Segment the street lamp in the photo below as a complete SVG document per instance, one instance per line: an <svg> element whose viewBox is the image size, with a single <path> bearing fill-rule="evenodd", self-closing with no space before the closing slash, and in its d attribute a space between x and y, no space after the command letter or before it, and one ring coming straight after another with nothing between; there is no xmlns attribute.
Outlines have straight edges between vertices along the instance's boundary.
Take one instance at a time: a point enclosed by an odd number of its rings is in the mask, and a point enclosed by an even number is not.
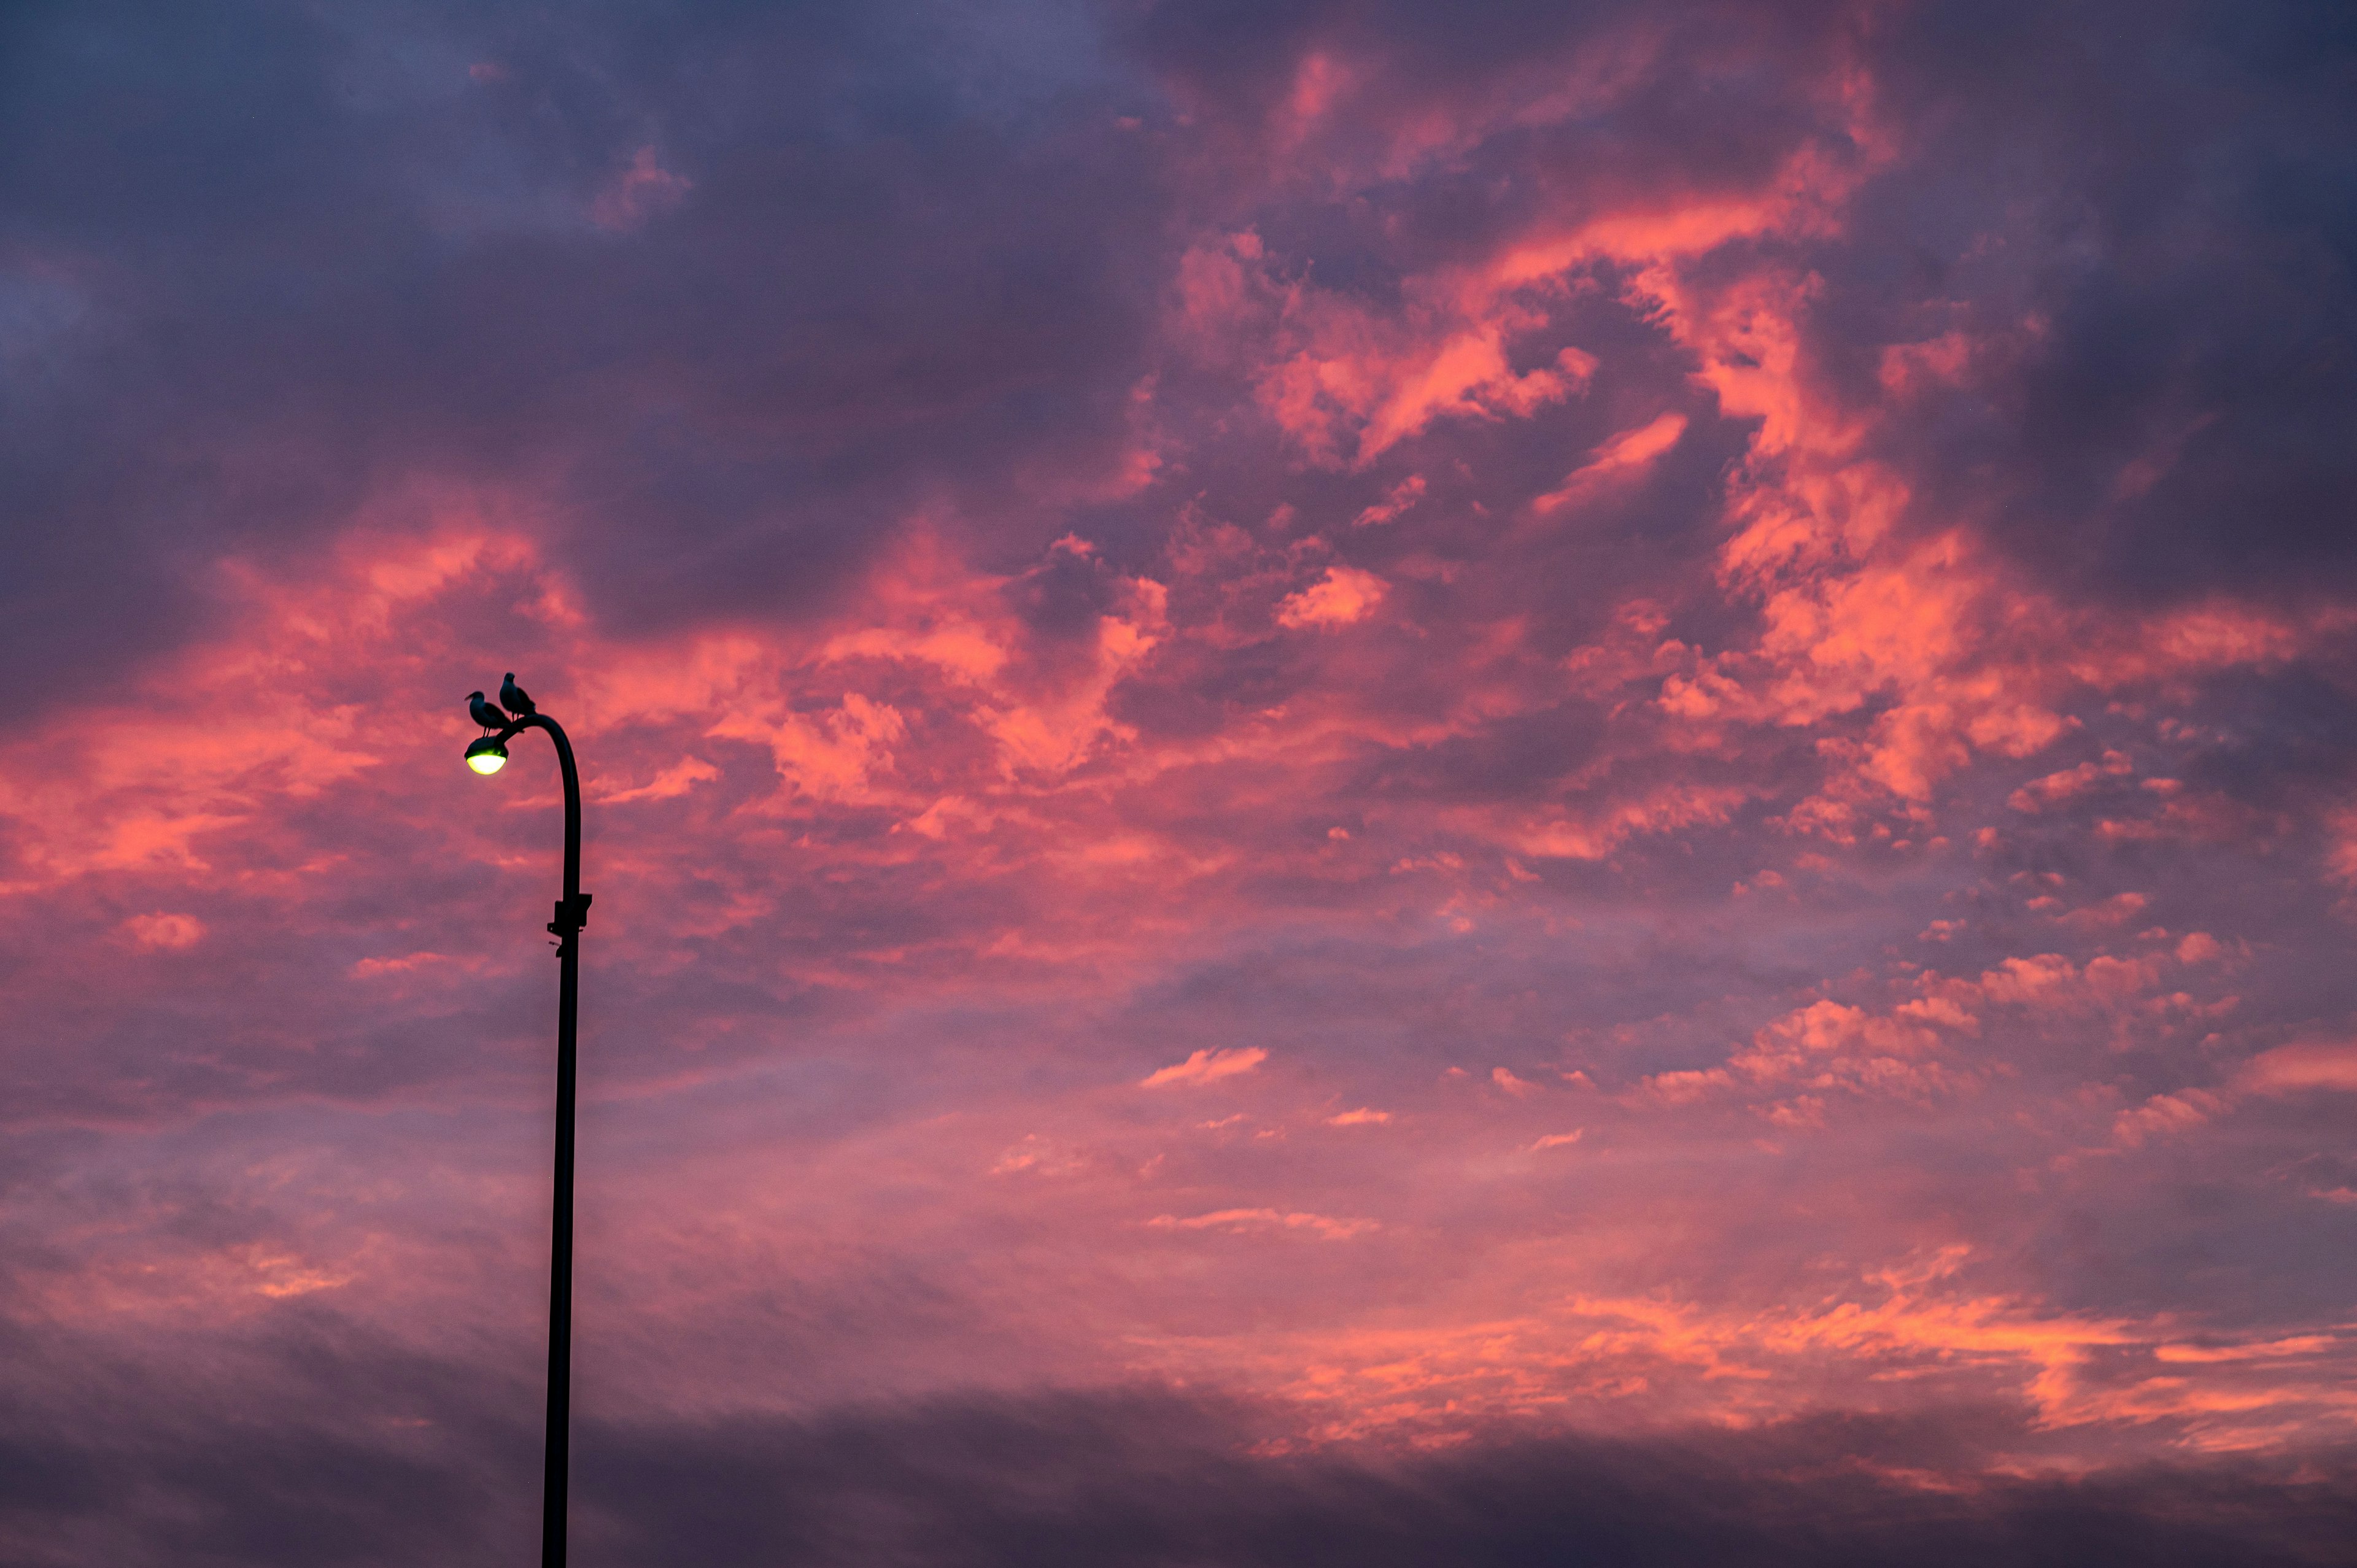
<svg viewBox="0 0 2357 1568"><path fill-rule="evenodd" d="M508 741L526 729L544 729L554 744L561 768L565 808L563 897L555 905L554 918L546 929L556 936L560 972L555 1147L542 1563L544 1568L561 1568L565 1562L569 1444L569 1384L576 1063L578 947L591 897L580 891L581 798L574 755L563 728L535 707L509 673L494 707L479 691L469 695L469 714L488 732L467 746L465 761L478 774L494 774L506 763Z"/></svg>

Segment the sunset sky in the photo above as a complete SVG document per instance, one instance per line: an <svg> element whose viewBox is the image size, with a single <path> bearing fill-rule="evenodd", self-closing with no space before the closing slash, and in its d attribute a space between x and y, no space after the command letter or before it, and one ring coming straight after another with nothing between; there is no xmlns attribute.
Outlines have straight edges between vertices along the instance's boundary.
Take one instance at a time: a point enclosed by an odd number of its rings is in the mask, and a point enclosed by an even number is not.
<svg viewBox="0 0 2357 1568"><path fill-rule="evenodd" d="M2325 2L916 0L835 5L14 5L0 43L0 1552L9 1568L525 1563L537 1541L560 811L554 760L533 736L493 780L465 769L466 694L511 671L574 736L588 796L576 1339L576 1562L718 1565L2345 1563L2357 1521L2357 13Z"/></svg>

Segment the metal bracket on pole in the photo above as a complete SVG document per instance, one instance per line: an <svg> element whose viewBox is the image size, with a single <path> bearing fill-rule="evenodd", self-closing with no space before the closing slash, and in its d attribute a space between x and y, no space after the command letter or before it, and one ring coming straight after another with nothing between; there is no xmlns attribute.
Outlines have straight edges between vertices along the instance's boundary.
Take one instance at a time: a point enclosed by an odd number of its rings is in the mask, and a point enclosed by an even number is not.
<svg viewBox="0 0 2357 1568"><path fill-rule="evenodd" d="M559 939L558 947L561 956L575 935L586 927L587 913L593 896L582 894L572 899L559 899L554 906L554 918L545 929Z"/></svg>

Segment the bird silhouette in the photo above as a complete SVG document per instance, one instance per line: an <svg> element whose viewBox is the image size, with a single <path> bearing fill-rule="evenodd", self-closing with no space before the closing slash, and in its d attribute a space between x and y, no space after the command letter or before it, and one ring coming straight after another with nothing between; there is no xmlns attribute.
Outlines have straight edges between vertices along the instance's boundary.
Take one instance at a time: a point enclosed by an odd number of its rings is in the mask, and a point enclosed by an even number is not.
<svg viewBox="0 0 2357 1568"><path fill-rule="evenodd" d="M519 719L532 716L537 712L533 700L515 682L514 673L506 672L499 696L500 703Z"/></svg>
<svg viewBox="0 0 2357 1568"><path fill-rule="evenodd" d="M485 700L485 693L479 690L469 694L468 708L471 718L488 731L506 728L509 722L508 716Z"/></svg>

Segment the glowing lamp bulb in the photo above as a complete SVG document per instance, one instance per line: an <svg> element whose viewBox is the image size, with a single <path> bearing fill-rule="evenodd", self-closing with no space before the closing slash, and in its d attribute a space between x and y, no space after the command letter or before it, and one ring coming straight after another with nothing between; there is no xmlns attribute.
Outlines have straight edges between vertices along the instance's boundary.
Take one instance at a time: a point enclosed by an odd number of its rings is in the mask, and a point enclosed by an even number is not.
<svg viewBox="0 0 2357 1568"><path fill-rule="evenodd" d="M465 755L466 763L478 774L488 775L498 772L507 761L507 752L499 740L490 736L482 736L469 745Z"/></svg>

